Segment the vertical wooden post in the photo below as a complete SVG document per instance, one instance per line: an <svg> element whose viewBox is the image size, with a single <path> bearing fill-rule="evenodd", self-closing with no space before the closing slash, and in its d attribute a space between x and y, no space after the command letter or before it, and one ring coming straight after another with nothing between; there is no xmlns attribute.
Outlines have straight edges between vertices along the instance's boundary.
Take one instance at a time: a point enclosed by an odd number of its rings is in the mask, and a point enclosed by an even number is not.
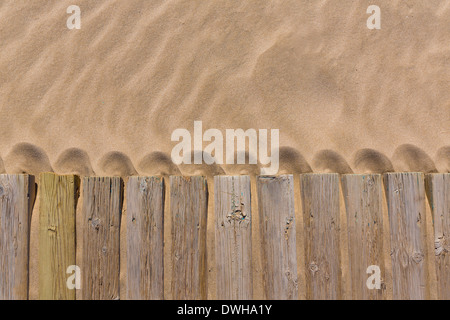
<svg viewBox="0 0 450 320"><path fill-rule="evenodd" d="M127 295L129 300L162 300L164 297L164 270L163 259L164 237L163 231L164 227L163 221L164 211L164 182L163 178L155 177L130 177L127 186Z"/></svg>
<svg viewBox="0 0 450 320"><path fill-rule="evenodd" d="M444 173L440 174L427 174L427 192L429 196L432 213L433 217L434 225L435 262L437 274L438 288L438 297L442 300L450 300L450 173Z"/></svg>
<svg viewBox="0 0 450 320"><path fill-rule="evenodd" d="M120 220L122 205L122 198L123 186L121 178L117 177L85 177L83 180L83 215L84 231L83 240L84 244L83 249L83 264L81 272L82 282L82 294L83 300L115 300L119 299L119 262Z"/></svg>
<svg viewBox="0 0 450 320"><path fill-rule="evenodd" d="M368 289L367 280L371 274L378 274L382 278L385 274L385 268L383 256L383 230L382 207L382 182L381 175L377 174L369 175L357 175L350 174L342 176L342 184L346 211L348 231L348 246L350 261L350 277L352 298L359 300L379 300L385 298L385 284L380 282L380 287ZM374 270L370 269L368 275L367 271L369 266L374 266Z"/></svg>
<svg viewBox="0 0 450 320"><path fill-rule="evenodd" d="M214 176L215 194L216 250L217 276L217 298L223 300L248 300L252 299L252 269L251 252L252 248L251 241L251 223L252 219L251 212L251 188L249 176Z"/></svg>
<svg viewBox="0 0 450 320"><path fill-rule="evenodd" d="M208 204L208 193L206 179L200 176L192 177L170 176L170 209L172 221L172 286L172 290L173 298L177 300L184 300L207 299L206 241L207 212Z"/></svg>
<svg viewBox="0 0 450 320"><path fill-rule="evenodd" d="M76 255L75 224L75 217L79 185L79 177L73 175L61 176L51 173L40 173L40 180L39 237L39 298L42 300L75 300L75 289L69 289L67 285L67 280L68 276L66 272L68 267L76 264L75 259Z"/></svg>
<svg viewBox="0 0 450 320"><path fill-rule="evenodd" d="M391 241L391 254L393 274L393 298L405 300L410 299L424 299L428 298L427 269L425 259L426 255L425 234L425 201L424 178L423 173L389 173L384 175L390 227Z"/></svg>
<svg viewBox="0 0 450 320"><path fill-rule="evenodd" d="M342 274L340 262L340 240L339 231L340 227L339 188L339 174L303 174L300 176L301 182L301 193L303 213L303 217L305 229L306 279L306 291L307 299L321 300L328 299L330 300L341 299L342 295Z"/></svg>
<svg viewBox="0 0 450 320"><path fill-rule="evenodd" d="M294 181L292 175L282 175L277 177L261 176L257 178L258 198L258 205L260 216L261 233L262 243L262 254L264 273L264 285L266 298L272 300L294 300L298 299L298 287L297 266L296 243L295 210L294 199Z"/></svg>
<svg viewBox="0 0 450 320"><path fill-rule="evenodd" d="M33 176L25 175L0 175L0 300L28 300L29 257L30 222L32 209L35 193L35 184Z"/></svg>

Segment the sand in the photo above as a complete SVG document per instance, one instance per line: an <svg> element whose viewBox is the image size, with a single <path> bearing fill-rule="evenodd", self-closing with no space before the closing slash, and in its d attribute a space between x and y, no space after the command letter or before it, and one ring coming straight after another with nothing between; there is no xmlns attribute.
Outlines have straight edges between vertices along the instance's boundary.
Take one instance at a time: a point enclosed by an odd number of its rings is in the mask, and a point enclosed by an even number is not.
<svg viewBox="0 0 450 320"><path fill-rule="evenodd" d="M204 129L280 129L280 173L323 172L355 173L401 171L450 172L450 2L438 0L315 1L303 0L268 1L190 0L76 0L82 11L81 30L68 30L66 9L74 0L0 0L0 173L37 173L47 171L88 175L214 174L257 173L257 166L176 166L171 162L170 153L175 144L170 138L174 129L185 128L192 131L194 120L202 120ZM381 30L369 30L366 26L368 4L380 5L382 17Z"/></svg>
<svg viewBox="0 0 450 320"><path fill-rule="evenodd" d="M112 1L77 1L82 13L82 30L68 30L66 9L74 1L3 0L0 4L0 121L0 155L7 173L51 171L86 174L152 174L177 170L168 164L174 143L169 138L176 127L193 130L193 120L202 120L204 128L280 129L280 146L292 149L280 156L283 166L295 167L294 159L301 158L315 171L361 172L391 169L418 171L449 171L450 115L450 51L449 40L450 6L446 1L376 1L382 12L382 30L367 30L367 1L240 1L146 1L142 0Z"/></svg>

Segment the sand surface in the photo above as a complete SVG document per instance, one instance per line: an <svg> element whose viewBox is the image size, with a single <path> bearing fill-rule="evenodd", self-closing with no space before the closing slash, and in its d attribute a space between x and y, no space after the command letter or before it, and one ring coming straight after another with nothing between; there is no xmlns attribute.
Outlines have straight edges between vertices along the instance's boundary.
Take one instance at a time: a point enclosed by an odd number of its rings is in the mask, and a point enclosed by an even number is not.
<svg viewBox="0 0 450 320"><path fill-rule="evenodd" d="M175 128L193 129L193 120L202 120L204 128L280 129L281 163L298 171L305 170L298 165L300 158L315 171L380 171L393 165L395 170L446 171L450 170L450 3L446 1L376 1L382 11L382 30L367 30L367 1L208 1L154 0L76 1L82 12L82 30L68 30L66 9L74 1L2 0L0 4L0 155L7 173L53 171L60 173L102 174L152 174L175 169L168 164L171 150L175 144L169 138Z"/></svg>
<svg viewBox="0 0 450 320"><path fill-rule="evenodd" d="M314 1L304 0L267 1L191 0L46 0L0 0L0 173L37 173L45 171L91 175L178 174L256 173L254 166L176 166L171 163L170 153L175 144L170 137L175 128L185 128L192 131L194 120L202 120L204 129L280 129L280 173L321 172L356 173L398 171L450 172L450 2L439 0ZM82 12L82 30L68 30L66 8L73 4L79 5ZM382 14L382 30L367 30L368 4L379 4ZM32 298L37 296L36 256L32 260ZM37 236L37 215L33 216L32 238Z"/></svg>

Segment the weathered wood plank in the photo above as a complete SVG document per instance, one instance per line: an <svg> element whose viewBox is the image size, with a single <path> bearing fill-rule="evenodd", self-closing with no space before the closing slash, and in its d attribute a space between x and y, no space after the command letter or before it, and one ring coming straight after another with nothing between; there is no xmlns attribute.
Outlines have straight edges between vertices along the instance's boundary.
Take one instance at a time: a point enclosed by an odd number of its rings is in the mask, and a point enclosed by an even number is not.
<svg viewBox="0 0 450 320"><path fill-rule="evenodd" d="M251 238L251 223L252 219L251 212L251 188L249 176L215 176L214 180L215 194L216 250L217 276L217 298L221 300L249 300L253 298L252 291L252 268L251 253L252 249Z"/></svg>
<svg viewBox="0 0 450 320"><path fill-rule="evenodd" d="M157 177L130 177L127 186L127 298L131 300L162 300L164 297L164 268L163 259L164 237L164 179Z"/></svg>
<svg viewBox="0 0 450 320"><path fill-rule="evenodd" d="M301 186L301 194L304 225L305 229L306 281L306 293L307 299L316 300L333 300L342 298L342 275L340 259L340 239L339 232L340 228L339 187L339 174L300 174Z"/></svg>
<svg viewBox="0 0 450 320"><path fill-rule="evenodd" d="M381 278L384 279L385 273L385 268L383 254L382 183L381 175L377 174L365 175L356 175L351 174L341 176L346 211L348 234L348 246L350 261L349 271L350 275L351 289L352 298L359 300L380 300L386 298L386 286L382 281L379 288L368 289L367 285L367 280L374 270L367 273L368 267L373 266L379 269Z"/></svg>
<svg viewBox="0 0 450 320"><path fill-rule="evenodd" d="M297 266L296 243L295 211L294 200L294 181L292 175L283 175L275 177L263 176L257 177L258 201L258 205L260 216L260 225L262 244L262 254L264 273L264 288L266 298L272 300L294 300L298 299L298 285Z"/></svg>
<svg viewBox="0 0 450 320"><path fill-rule="evenodd" d="M76 265L76 254L75 219L76 209L79 187L79 177L73 175L61 176L51 173L40 173L40 180L39 235L39 298L42 300L75 300L75 290L68 288L66 271L69 266Z"/></svg>
<svg viewBox="0 0 450 320"><path fill-rule="evenodd" d="M425 233L426 224L425 221L425 200L424 177L423 173L389 173L384 175L390 227L391 251L391 255L393 274L393 298L405 300L410 299L426 299L428 296L427 271L427 265L425 261L426 254Z"/></svg>
<svg viewBox="0 0 450 320"><path fill-rule="evenodd" d="M171 286L173 299L180 300L186 300L207 299L206 245L206 235L208 199L208 192L206 178L198 176L192 177L170 176L170 208L172 223L172 282Z"/></svg>
<svg viewBox="0 0 450 320"><path fill-rule="evenodd" d="M83 300L104 300L119 299L119 269L120 221L122 205L122 200L123 184L121 178L117 177L84 177L83 182L83 222L84 226L83 243L83 264L81 272L82 284L82 294Z"/></svg>
<svg viewBox="0 0 450 320"><path fill-rule="evenodd" d="M435 261L438 285L438 298L444 300L450 300L450 173L440 173L438 174L428 174L426 179L427 183L427 192L429 196L432 213L433 217L434 227Z"/></svg>
<svg viewBox="0 0 450 320"><path fill-rule="evenodd" d="M30 221L35 192L35 180L33 176L25 175L0 175L0 300L28 300L29 258Z"/></svg>

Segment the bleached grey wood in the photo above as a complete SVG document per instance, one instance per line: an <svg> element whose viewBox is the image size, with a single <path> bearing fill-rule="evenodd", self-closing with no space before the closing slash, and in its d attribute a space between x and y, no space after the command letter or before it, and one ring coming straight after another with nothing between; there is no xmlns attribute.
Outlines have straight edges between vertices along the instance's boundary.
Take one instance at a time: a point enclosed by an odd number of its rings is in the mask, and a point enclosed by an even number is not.
<svg viewBox="0 0 450 320"><path fill-rule="evenodd" d="M173 299L178 300L190 300L207 299L206 240L206 235L208 200L208 191L205 177L196 176L192 177L174 176L170 176L170 209L172 221L172 282L171 286Z"/></svg>
<svg viewBox="0 0 450 320"><path fill-rule="evenodd" d="M83 245L83 263L81 272L82 284L82 296L83 300L119 300L119 276L120 260L119 256L120 246L120 221L122 206L123 183L121 178L117 177L85 177L83 180Z"/></svg>
<svg viewBox="0 0 450 320"><path fill-rule="evenodd" d="M162 300L164 297L164 268L163 259L164 237L164 218L164 182L163 178L155 177L130 177L127 184L127 295L129 300Z"/></svg>
<svg viewBox="0 0 450 320"><path fill-rule="evenodd" d="M427 174L427 191L429 195L434 225L434 236L435 252L434 252L438 286L438 298L444 300L450 300L450 173L440 173L436 174Z"/></svg>
<svg viewBox="0 0 450 320"><path fill-rule="evenodd" d="M362 175L348 174L341 177L346 211L348 234L348 246L350 262L349 269L352 299L359 300L380 300L386 298L386 287L384 283L379 283L379 288L368 289L367 282L369 276L375 271L371 268L379 268L381 279L385 278L385 268L383 256L382 181L381 175L377 174ZM366 273L370 266L370 274Z"/></svg>
<svg viewBox="0 0 450 320"><path fill-rule="evenodd" d="M294 198L294 181L292 175L283 175L275 177L263 176L257 177L258 201L258 205L260 217L260 224L262 244L262 256L264 272L264 286L266 298L272 300L294 300L298 299L298 285L296 243L295 213Z"/></svg>
<svg viewBox="0 0 450 320"><path fill-rule="evenodd" d="M251 252L252 248L251 237L251 223L252 219L251 210L251 188L249 176L215 176L214 182L215 190L215 221L217 277L217 298L221 300L247 300L252 299L252 271Z"/></svg>
<svg viewBox="0 0 450 320"><path fill-rule="evenodd" d="M333 300L342 298L342 277L340 253L340 239L339 232L340 228L339 187L339 174L300 174L303 217L305 229L306 279L306 291L307 299L314 300Z"/></svg>
<svg viewBox="0 0 450 320"><path fill-rule="evenodd" d="M35 195L35 181L34 176L24 175L0 175L0 300L28 300L29 268L29 250L30 226L32 207Z"/></svg>
<svg viewBox="0 0 450 320"><path fill-rule="evenodd" d="M425 261L426 253L425 237L426 223L424 177L424 173L389 173L384 175L390 225L391 243L391 254L393 274L393 298L405 300L411 299L418 300L427 298L429 289L427 281L427 265Z"/></svg>

